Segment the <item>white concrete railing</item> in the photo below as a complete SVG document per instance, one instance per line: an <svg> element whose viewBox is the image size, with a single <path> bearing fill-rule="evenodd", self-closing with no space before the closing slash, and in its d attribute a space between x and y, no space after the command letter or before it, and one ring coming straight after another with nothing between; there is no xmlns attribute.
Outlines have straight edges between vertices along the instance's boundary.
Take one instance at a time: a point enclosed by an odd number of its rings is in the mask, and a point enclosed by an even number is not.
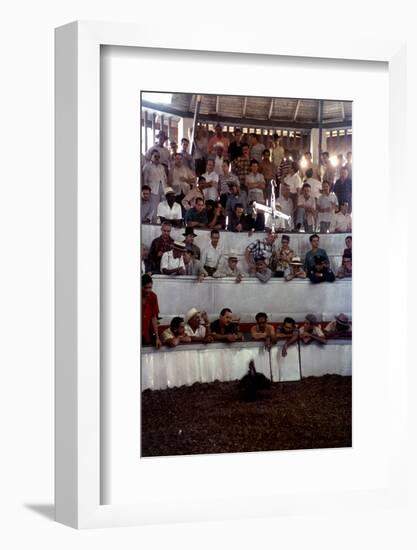
<svg viewBox="0 0 417 550"><path fill-rule="evenodd" d="M272 373L273 382L286 382L299 380L301 376L322 376L326 374L337 374L350 377L352 372L351 341L333 340L324 345L313 343L309 345L291 346L285 359L281 356L282 342L273 347L270 354L261 343L251 342L230 344L214 343L207 345L198 344L192 345L185 345L170 349L165 347L158 351L153 348L142 348L141 361L141 391L148 389L154 390L192 384L196 382L230 381L239 379L247 373L249 360L254 359L257 371L270 378Z"/></svg>
<svg viewBox="0 0 417 550"><path fill-rule="evenodd" d="M342 312L350 316L352 308L352 288L350 280L344 279L329 283L313 284L308 280L295 280L288 282L282 279L272 278L266 285L253 278L248 277L238 284L233 278L225 278L221 279L207 278L200 283L194 278L183 276L173 277L156 274L153 278L153 290L157 293L160 310L161 323L165 324L175 315L183 316L192 307L204 310L212 317L217 318L222 308L227 307L240 316L241 321L253 321L256 312L264 311L268 314L270 321L282 321L284 317L291 316L297 321L302 321L307 313L315 313L319 320L332 320L334 316Z"/></svg>
<svg viewBox="0 0 417 550"><path fill-rule="evenodd" d="M237 233L222 231L220 233L220 241L226 252L233 250L240 257L240 268L246 271L247 269L246 263L243 259L245 249L252 241L265 238L265 233L254 233L249 236L247 232L243 233ZM337 270L341 263L341 259L345 245L345 239L348 234L320 234L320 248L326 250L333 270ZM304 258L305 254L310 250L310 245L309 240L310 234L300 233L287 233L290 237L290 247L294 250L295 254ZM141 227L142 232L141 235L142 242L149 247L153 239L160 236L161 232L161 226L142 224ZM210 230L198 229L194 231L198 236L194 239L195 244L201 248L208 244L210 236ZM171 235L174 240L182 241L184 238L183 234L185 230L184 228L172 228ZM279 245L282 235L278 234L276 242Z"/></svg>

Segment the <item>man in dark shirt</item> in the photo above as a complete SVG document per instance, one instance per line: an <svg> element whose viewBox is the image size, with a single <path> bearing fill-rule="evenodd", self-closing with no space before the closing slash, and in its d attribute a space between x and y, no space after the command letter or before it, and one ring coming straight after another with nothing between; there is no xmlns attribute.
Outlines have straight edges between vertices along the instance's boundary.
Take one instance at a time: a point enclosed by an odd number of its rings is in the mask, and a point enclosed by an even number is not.
<svg viewBox="0 0 417 550"><path fill-rule="evenodd" d="M198 196L195 200L195 206L187 211L185 215L185 225L194 228L207 228L208 220L207 212L204 207L204 200Z"/></svg>
<svg viewBox="0 0 417 550"><path fill-rule="evenodd" d="M233 161L242 156L242 146L241 141L242 133L241 129L237 128L236 128L234 132L234 135L235 139L231 143L229 146L228 151L230 161Z"/></svg>
<svg viewBox="0 0 417 550"><path fill-rule="evenodd" d="M225 308L221 310L219 319L212 322L210 326L212 336L214 341L225 342L229 342L229 343L243 340L242 334L239 332L238 325L232 322L233 317L232 312L229 308Z"/></svg>
<svg viewBox="0 0 417 550"><path fill-rule="evenodd" d="M333 190L337 197L339 205L343 204L344 202L348 202L348 212L350 213L352 209L352 181L349 177L349 171L347 167L341 167L341 175L334 185Z"/></svg>
<svg viewBox="0 0 417 550"><path fill-rule="evenodd" d="M319 248L319 244L320 238L318 234L312 234L309 239L311 246L311 250L306 254L304 262L305 271L308 273L314 268L315 264L315 256L319 256L323 257L325 261L329 264L329 259L327 254L324 249Z"/></svg>
<svg viewBox="0 0 417 550"><path fill-rule="evenodd" d="M235 206L233 211L228 218L228 223L227 230L235 232L244 232L249 231L250 226L248 222L247 217L244 212L244 208L241 203L237 203Z"/></svg>
<svg viewBox="0 0 417 550"><path fill-rule="evenodd" d="M321 256L317 255L314 259L315 264L313 268L309 270L307 274L309 278L312 283L333 282L335 281L335 276L333 272L330 268L328 262Z"/></svg>
<svg viewBox="0 0 417 550"><path fill-rule="evenodd" d="M170 235L172 227L171 223L165 221L161 226L161 236L153 240L149 252L149 258L153 274L154 273L160 273L160 265L162 254L170 250L171 250L174 239L172 239Z"/></svg>

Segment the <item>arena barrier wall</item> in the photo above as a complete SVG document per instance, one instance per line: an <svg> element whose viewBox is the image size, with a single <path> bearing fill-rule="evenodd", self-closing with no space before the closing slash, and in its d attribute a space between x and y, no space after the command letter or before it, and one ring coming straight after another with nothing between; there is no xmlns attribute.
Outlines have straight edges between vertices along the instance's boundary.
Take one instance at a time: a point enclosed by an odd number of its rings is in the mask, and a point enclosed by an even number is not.
<svg viewBox="0 0 417 550"><path fill-rule="evenodd" d="M300 380L300 367L303 376L322 376L326 374L337 374L349 377L352 373L351 348L351 341L333 340L323 345L314 343L307 345L292 345L288 350L288 354L284 359L281 354L283 342L273 347L270 354L261 343L253 342L231 344L213 343L209 345L197 344L184 345L176 348L142 348L141 361L141 391L148 389L157 390L192 384L196 382L205 383L218 381L230 381L239 379L247 373L249 361L254 359L257 371L270 378L270 370L274 382L287 382Z"/></svg>

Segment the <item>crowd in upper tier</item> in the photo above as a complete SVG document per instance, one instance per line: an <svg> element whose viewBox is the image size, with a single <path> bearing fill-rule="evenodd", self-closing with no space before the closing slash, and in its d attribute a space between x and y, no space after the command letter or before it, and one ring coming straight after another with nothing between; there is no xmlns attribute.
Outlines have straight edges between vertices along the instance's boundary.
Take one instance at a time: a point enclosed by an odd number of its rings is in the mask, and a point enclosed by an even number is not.
<svg viewBox="0 0 417 550"><path fill-rule="evenodd" d="M223 134L222 126L217 125L211 138L204 127L198 127L194 143L193 153L189 153L190 143L186 137L182 137L180 149L172 140L168 149L166 135L162 130L158 135L158 143L150 147L142 159L141 223L162 223L167 220L177 227L205 228L240 232L272 228L276 231L335 232L350 232L352 225L352 152L337 155L337 161L332 163L328 151L321 154L320 165L313 163L311 152L301 153L284 149L277 133L270 142L261 134L243 135L241 130L236 127L232 142ZM253 207L254 203L270 206L275 197L275 207L291 219L274 217Z"/></svg>

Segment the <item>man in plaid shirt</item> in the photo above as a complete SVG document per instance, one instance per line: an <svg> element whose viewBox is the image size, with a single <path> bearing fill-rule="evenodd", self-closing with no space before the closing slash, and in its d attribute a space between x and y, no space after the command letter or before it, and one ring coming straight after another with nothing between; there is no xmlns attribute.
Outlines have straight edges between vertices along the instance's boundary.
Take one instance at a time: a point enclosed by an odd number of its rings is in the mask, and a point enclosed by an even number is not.
<svg viewBox="0 0 417 550"><path fill-rule="evenodd" d="M262 257L269 268L270 267L271 261L275 259L276 253L274 246L274 243L277 235L269 229L266 236L263 240L259 240L259 239L248 245L245 251L245 258L247 263L249 267L249 273L256 273L256 261Z"/></svg>
<svg viewBox="0 0 417 550"><path fill-rule="evenodd" d="M242 144L242 156L233 161L232 166L232 172L236 174L239 178L240 184L241 189L247 191L246 181L246 177L250 172L250 161L251 163L250 154L250 150L248 144Z"/></svg>

